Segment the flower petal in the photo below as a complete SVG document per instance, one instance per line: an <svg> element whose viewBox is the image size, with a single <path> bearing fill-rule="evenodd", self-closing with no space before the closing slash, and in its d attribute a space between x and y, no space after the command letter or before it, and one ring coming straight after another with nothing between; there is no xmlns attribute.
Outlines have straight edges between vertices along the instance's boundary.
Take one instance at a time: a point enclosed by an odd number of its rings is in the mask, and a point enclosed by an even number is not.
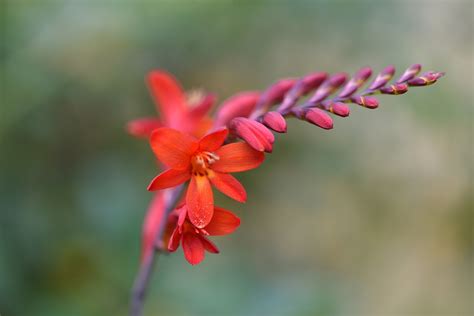
<svg viewBox="0 0 474 316"><path fill-rule="evenodd" d="M220 252L216 245L211 241L205 237L200 235L199 236L199 237L204 247L204 249L211 253L217 254Z"/></svg>
<svg viewBox="0 0 474 316"><path fill-rule="evenodd" d="M182 235L179 231L179 227L176 227L173 232L170 238L168 243L168 247L167 247L170 252L172 252L176 251L179 246L179 244L181 240Z"/></svg>
<svg viewBox="0 0 474 316"><path fill-rule="evenodd" d="M176 186L181 184L190 179L191 175L190 170L182 170L168 169L157 176L152 180L148 187L148 191L153 191L162 189Z"/></svg>
<svg viewBox="0 0 474 316"><path fill-rule="evenodd" d="M156 129L162 126L162 125L161 121L157 118L139 118L128 122L126 128L129 134L136 137L150 137L151 133Z"/></svg>
<svg viewBox="0 0 474 316"><path fill-rule="evenodd" d="M190 161L191 155L198 149L198 142L191 136L170 128L159 128L152 133L150 142L153 150L158 159L164 164L173 169L183 170L190 166Z"/></svg>
<svg viewBox="0 0 474 316"><path fill-rule="evenodd" d="M153 252L155 243L156 235L157 232L160 227L165 224L164 214L165 210L166 191L161 191L154 195L146 214L142 229L142 250L141 259L142 261Z"/></svg>
<svg viewBox="0 0 474 316"><path fill-rule="evenodd" d="M211 182L219 191L232 198L242 203L246 201L247 195L245 189L242 185L236 178L229 174L217 172L209 172L209 178Z"/></svg>
<svg viewBox="0 0 474 316"><path fill-rule="evenodd" d="M211 236L226 235L234 232L236 228L240 225L240 219L236 215L229 211L219 207L215 207L213 217L210 223L204 228Z"/></svg>
<svg viewBox="0 0 474 316"><path fill-rule="evenodd" d="M186 202L188 210L188 215L190 220L192 224L198 228L202 228L208 224L211 220L213 215L214 210L213 201L213 193L208 178L205 176L192 176L187 192L186 197Z"/></svg>
<svg viewBox="0 0 474 316"><path fill-rule="evenodd" d="M204 247L202 242L198 235L191 233L185 233L182 238L182 245L184 254L186 259L191 265L195 265L200 263L204 259L205 255Z"/></svg>
<svg viewBox="0 0 474 316"><path fill-rule="evenodd" d="M199 148L200 150L209 151L214 151L220 148L224 142L228 134L228 129L226 128L221 128L221 129L207 135L202 138L199 142Z"/></svg>
<svg viewBox="0 0 474 316"><path fill-rule="evenodd" d="M247 143L243 142L239 142L226 145L214 152L219 156L220 159L212 164L210 168L215 171L227 173L244 171L256 168L264 161L264 153L257 151L250 147Z"/></svg>
<svg viewBox="0 0 474 316"><path fill-rule="evenodd" d="M154 99L158 109L162 116L165 124L167 126L175 128L179 128L185 116L187 109L185 95L181 87L175 78L166 72L157 70L149 73L147 80L151 94Z"/></svg>

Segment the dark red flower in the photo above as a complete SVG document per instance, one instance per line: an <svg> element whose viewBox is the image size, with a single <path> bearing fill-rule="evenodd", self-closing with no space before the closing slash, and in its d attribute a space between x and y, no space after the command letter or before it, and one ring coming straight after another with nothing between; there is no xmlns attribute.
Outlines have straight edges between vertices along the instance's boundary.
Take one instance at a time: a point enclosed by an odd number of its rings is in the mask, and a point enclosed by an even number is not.
<svg viewBox="0 0 474 316"><path fill-rule="evenodd" d="M214 214L211 221L205 226L201 228L195 227L189 219L187 206L183 205L172 212L169 217L167 230L169 235L165 237L167 242L167 249L171 252L176 251L181 243L186 260L192 265L198 264L205 258L205 251L212 253L219 253L219 250L215 244L206 237L209 236L218 236L231 234L240 224L240 219L230 211L218 207L214 207Z"/></svg>

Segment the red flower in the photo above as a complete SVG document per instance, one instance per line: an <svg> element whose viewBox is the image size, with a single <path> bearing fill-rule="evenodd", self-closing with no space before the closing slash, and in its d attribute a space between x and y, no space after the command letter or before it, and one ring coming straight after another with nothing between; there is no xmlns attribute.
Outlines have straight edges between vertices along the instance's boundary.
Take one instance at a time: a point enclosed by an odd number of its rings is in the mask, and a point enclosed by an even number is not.
<svg viewBox="0 0 474 316"><path fill-rule="evenodd" d="M129 122L127 125L127 130L131 135L139 137L149 137L155 129L165 126L192 133L197 136L201 136L211 127L212 123L210 119L206 116L215 101L215 96L211 94L203 95L191 94L187 95L183 90L175 78L166 72L156 70L149 73L147 81L151 93L161 118L155 117L140 118Z"/></svg>
<svg viewBox="0 0 474 316"><path fill-rule="evenodd" d="M240 202L244 202L246 198L246 193L244 188L238 180L228 173L250 170L257 167L264 161L264 154L253 149L244 142L233 143L222 146L228 134L228 129L222 129L202 137L199 141L189 135L170 128L159 128L152 133L151 140L151 146L156 156L162 163L170 168L153 179L147 189L151 191L177 186L191 179L186 196L186 202L190 219L194 226L202 228L210 223L214 210L213 193L211 187L211 183L221 192Z"/></svg>
<svg viewBox="0 0 474 316"><path fill-rule="evenodd" d="M211 221L204 228L196 228L190 221L187 212L187 207L185 205L174 210L170 215L168 223L168 236L165 240L169 238L168 245L168 251L175 252L181 243L186 260L193 265L199 264L205 258L205 250L211 253L219 253L219 249L206 236L213 236L226 235L232 233L240 224L240 219L230 211L217 207L214 208L214 214Z"/></svg>

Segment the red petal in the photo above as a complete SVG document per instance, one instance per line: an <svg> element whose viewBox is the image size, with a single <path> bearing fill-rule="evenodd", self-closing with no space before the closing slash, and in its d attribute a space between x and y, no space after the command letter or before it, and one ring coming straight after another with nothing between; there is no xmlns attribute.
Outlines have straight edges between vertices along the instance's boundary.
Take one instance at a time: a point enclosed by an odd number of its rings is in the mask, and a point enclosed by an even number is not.
<svg viewBox="0 0 474 316"><path fill-rule="evenodd" d="M218 112L216 116L216 126L222 126L226 125L231 120L236 117L248 117L252 113L259 98L261 94L257 91L249 91L237 94L224 101L220 107Z"/></svg>
<svg viewBox="0 0 474 316"><path fill-rule="evenodd" d="M202 228L210 222L213 215L214 208L213 203L213 193L208 178L205 176L193 176L189 185L186 196L186 202L188 210L188 215L192 224L198 228Z"/></svg>
<svg viewBox="0 0 474 316"><path fill-rule="evenodd" d="M226 145L222 147L215 152L219 157L219 160L215 162L210 167L215 171L226 173L246 171L257 167L263 162L264 158L264 153L257 151L250 147L247 143L243 142L239 142Z"/></svg>
<svg viewBox="0 0 474 316"><path fill-rule="evenodd" d="M199 264L203 260L205 255L203 243L202 242L198 235L191 233L185 233L182 238L182 245L184 254L187 261L192 265Z"/></svg>
<svg viewBox="0 0 474 316"><path fill-rule="evenodd" d="M186 105L186 98L181 87L175 78L166 72L160 71L151 71L147 78L150 91L157 105L158 109L162 116L165 124L170 127L179 128L187 110Z"/></svg>
<svg viewBox="0 0 474 316"><path fill-rule="evenodd" d="M224 142L228 134L228 130L227 128L223 128L219 130L209 134L203 137L199 142L199 148L200 150L209 151L214 151L220 148Z"/></svg>
<svg viewBox="0 0 474 316"><path fill-rule="evenodd" d="M215 102L216 101L216 97L215 95L210 93L211 94L206 94L202 100L189 111L189 116L196 120L200 119L201 118L207 114Z"/></svg>
<svg viewBox="0 0 474 316"><path fill-rule="evenodd" d="M185 182L190 179L191 175L190 170L182 170L168 169L157 176L152 180L148 187L148 191L153 191L176 186Z"/></svg>
<svg viewBox="0 0 474 316"><path fill-rule="evenodd" d="M153 150L158 159L164 164L173 169L183 170L189 167L191 155L198 149L198 142L191 136L170 128L159 128L152 133L150 142Z"/></svg>
<svg viewBox="0 0 474 316"><path fill-rule="evenodd" d="M211 236L226 235L234 232L236 228L240 225L240 219L230 211L217 207L215 207L213 217L210 223L204 228Z"/></svg>
<svg viewBox="0 0 474 316"><path fill-rule="evenodd" d="M180 228L176 227L173 232L170 238L168 245L168 249L171 253L172 252L176 251L179 246L179 245L182 235L179 231L179 229Z"/></svg>
<svg viewBox="0 0 474 316"><path fill-rule="evenodd" d="M247 197L245 189L239 181L235 178L229 174L217 172L212 172L209 174L209 178L212 184L220 191L230 197L240 202L245 202Z"/></svg>
<svg viewBox="0 0 474 316"><path fill-rule="evenodd" d="M154 195L149 207L143 224L142 233L142 253L141 260L142 260L153 252L157 230L160 228L164 221L165 203L164 205L166 192L162 191Z"/></svg>
<svg viewBox="0 0 474 316"><path fill-rule="evenodd" d="M136 137L149 137L154 130L162 126L162 125L159 119L155 118L139 118L141 119L136 119L131 121L127 123L127 127L126 127L129 134Z"/></svg>
<svg viewBox="0 0 474 316"><path fill-rule="evenodd" d="M211 253L218 254L219 252L219 250L215 244L211 241L205 237L200 235L199 236L199 237L205 249L206 250Z"/></svg>

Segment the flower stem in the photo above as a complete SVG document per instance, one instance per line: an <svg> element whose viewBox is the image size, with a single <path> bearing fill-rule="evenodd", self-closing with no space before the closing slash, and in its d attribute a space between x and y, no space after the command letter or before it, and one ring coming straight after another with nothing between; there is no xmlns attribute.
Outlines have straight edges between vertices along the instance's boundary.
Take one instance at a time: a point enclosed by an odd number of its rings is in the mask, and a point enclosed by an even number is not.
<svg viewBox="0 0 474 316"><path fill-rule="evenodd" d="M183 189L183 185L170 190L169 198L166 202L166 209L161 220L161 224L156 233L155 242L155 250L143 260L136 276L131 294L130 307L129 316L139 316L143 315L143 309L149 283L151 279L154 266L162 249L159 245L161 244L162 237L164 233L166 225L166 220L171 211L174 209Z"/></svg>

